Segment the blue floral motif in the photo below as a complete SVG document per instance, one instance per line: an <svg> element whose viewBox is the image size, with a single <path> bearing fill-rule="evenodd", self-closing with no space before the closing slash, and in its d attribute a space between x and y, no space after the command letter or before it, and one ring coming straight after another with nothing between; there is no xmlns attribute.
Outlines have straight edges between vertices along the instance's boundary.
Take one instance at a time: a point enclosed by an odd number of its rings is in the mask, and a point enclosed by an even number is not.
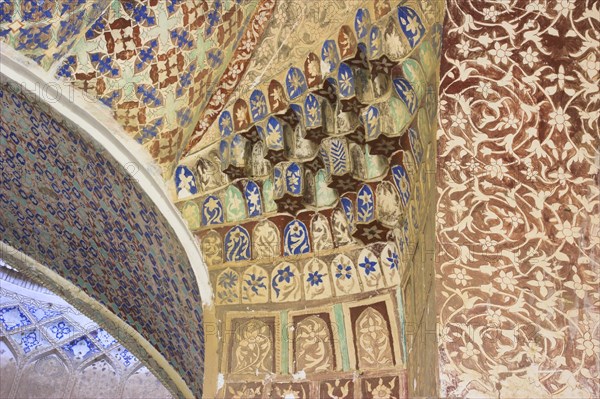
<svg viewBox="0 0 600 399"><path fill-rule="evenodd" d="M414 114L417 109L418 103L418 99L415 91L410 83L405 79L401 78L397 78L393 80L394 87L398 95L406 105L410 113Z"/></svg>
<svg viewBox="0 0 600 399"><path fill-rule="evenodd" d="M29 353L31 351L36 349L36 348L48 345L48 342L44 339L42 335L37 329L27 331L23 332L13 335L16 341L20 342L22 348L25 354Z"/></svg>
<svg viewBox="0 0 600 399"><path fill-rule="evenodd" d="M220 115L219 120L219 127L222 137L226 137L230 136L233 132L233 120L229 111L225 111Z"/></svg>
<svg viewBox="0 0 600 399"><path fill-rule="evenodd" d="M214 196L209 196L204 200L202 210L202 224L206 226L214 224L222 224L224 216L222 204L218 197Z"/></svg>
<svg viewBox="0 0 600 399"><path fill-rule="evenodd" d="M357 204L358 222L370 222L374 217L374 198L372 190L368 185L363 185L358 193L357 200Z"/></svg>
<svg viewBox="0 0 600 399"><path fill-rule="evenodd" d="M119 71L118 66L114 65L114 60L110 56L99 53L90 53L89 56L90 60L94 65L98 71L111 77L116 77L119 75Z"/></svg>
<svg viewBox="0 0 600 399"><path fill-rule="evenodd" d="M262 91L258 90L254 90L250 97L250 108L252 117L254 122L262 120L266 116L268 112L267 103L266 99Z"/></svg>
<svg viewBox="0 0 600 399"><path fill-rule="evenodd" d="M247 230L240 226L235 226L226 234L224 243L225 253L225 258L226 262L235 261L250 260L250 238Z"/></svg>
<svg viewBox="0 0 600 399"><path fill-rule="evenodd" d="M248 210L248 216L251 217L260 216L262 213L262 206L261 195L260 190L257 184L253 181L249 181L246 185L244 194L245 194Z"/></svg>
<svg viewBox="0 0 600 399"><path fill-rule="evenodd" d="M90 334L105 348L107 348L117 343L117 340L113 337L107 332L103 329L101 328L91 333L93 334Z"/></svg>
<svg viewBox="0 0 600 399"><path fill-rule="evenodd" d="M369 36L369 52L372 58L377 58L382 50L382 38L380 29L376 26L372 26Z"/></svg>
<svg viewBox="0 0 600 399"><path fill-rule="evenodd" d="M260 288L265 289L267 288L264 281L262 280L266 279L266 276L257 276L257 275L253 273L248 275L250 278L245 280L245 282L252 291L256 294L258 294Z"/></svg>
<svg viewBox="0 0 600 399"><path fill-rule="evenodd" d="M284 248L284 256L297 255L310 252L309 235L305 224L298 220L293 220L285 227L284 232L285 243Z"/></svg>
<svg viewBox="0 0 600 399"><path fill-rule="evenodd" d="M396 165L391 168L394 181L400 195L401 201L403 206L407 205L410 199L411 193L410 186L410 182L406 171L402 165Z"/></svg>
<svg viewBox="0 0 600 399"><path fill-rule="evenodd" d="M346 197L342 197L340 200L343 209L350 226L354 226L354 215L353 204L352 200Z"/></svg>
<svg viewBox="0 0 600 399"><path fill-rule="evenodd" d="M335 70L340 61L339 55L336 42L333 40L326 40L323 45L322 49L321 56L322 61L326 64L328 70L324 70L323 73L326 74L331 72Z"/></svg>
<svg viewBox="0 0 600 399"><path fill-rule="evenodd" d="M370 19L369 10L362 8L357 10L355 21L355 25L354 23L356 33L359 40L364 38L368 31L368 26L370 23Z"/></svg>
<svg viewBox="0 0 600 399"><path fill-rule="evenodd" d="M61 314L60 312L40 307L29 305L27 308L28 312L33 315L37 321L41 321L46 320L59 315ZM0 318L1 320L1 315Z"/></svg>
<svg viewBox="0 0 600 399"><path fill-rule="evenodd" d="M0 320L3 326L6 331L10 331L20 327L26 326L31 324L31 322L27 316L16 306L11 307L0 309Z"/></svg>
<svg viewBox="0 0 600 399"><path fill-rule="evenodd" d="M311 286L319 286L323 281L324 274L320 274L318 270L314 272L310 272L306 281L310 283Z"/></svg>
<svg viewBox="0 0 600 399"><path fill-rule="evenodd" d="M390 263L389 268L398 270L399 260L398 253L397 255L396 251L390 251L390 256L386 257L387 261Z"/></svg>
<svg viewBox="0 0 600 399"><path fill-rule="evenodd" d="M401 27L403 31L409 42L410 46L414 48L421 40L425 33L425 28L418 14L411 8L403 6L398 6L398 19Z"/></svg>
<svg viewBox="0 0 600 399"><path fill-rule="evenodd" d="M99 351L98 347L86 336L84 336L74 340L63 346L63 349L71 356L78 360L82 360Z"/></svg>
<svg viewBox="0 0 600 399"><path fill-rule="evenodd" d="M285 267L277 269L277 273L272 279L272 286L277 297L279 297L281 290L278 285L282 283L290 284L290 283L295 275L291 269L290 264Z"/></svg>
<svg viewBox="0 0 600 399"><path fill-rule="evenodd" d="M115 358L119 360L126 368L138 362L138 359L126 349L124 347L120 346L116 348L111 352L113 354Z"/></svg>
<svg viewBox="0 0 600 399"><path fill-rule="evenodd" d="M301 194L301 172L299 166L295 163L291 163L288 167L286 171L286 189L289 193L297 195Z"/></svg>
<svg viewBox="0 0 600 399"><path fill-rule="evenodd" d="M354 74L351 68L345 63L341 63L339 67L338 74L338 79L339 91L342 97L345 98L353 96L355 93L355 83Z"/></svg>
<svg viewBox="0 0 600 399"><path fill-rule="evenodd" d="M366 276L373 272L376 272L376 263L378 263L374 260L369 260L369 258L365 256L363 261L359 263L359 267L362 267Z"/></svg>
<svg viewBox="0 0 600 399"><path fill-rule="evenodd" d="M297 98L307 90L307 85L305 77L303 73L300 69L295 67L291 67L288 71L286 78L286 89L289 97L292 101Z"/></svg>
<svg viewBox="0 0 600 399"><path fill-rule="evenodd" d="M228 289L232 288L236 286L238 281L238 276L236 272L229 270L231 271L226 271L220 275L218 281L218 285L226 289Z"/></svg>
<svg viewBox="0 0 600 399"><path fill-rule="evenodd" d="M337 271L335 275L336 278L339 279L343 280L350 279L352 276L352 266L339 263L337 266Z"/></svg>
<svg viewBox="0 0 600 399"><path fill-rule="evenodd" d="M180 198L184 198L188 196L197 194L197 188L194 175L186 166L180 166L176 168L175 177L175 183L179 199Z"/></svg>
<svg viewBox="0 0 600 399"><path fill-rule="evenodd" d="M305 99L304 108L306 127L309 128L318 127L322 125L322 112L321 105L317 99L313 94L309 94Z"/></svg>
<svg viewBox="0 0 600 399"><path fill-rule="evenodd" d="M75 331L73 327L69 324L63 320L59 321L59 322L51 324L50 329L50 331L55 339L59 340L71 334Z"/></svg>

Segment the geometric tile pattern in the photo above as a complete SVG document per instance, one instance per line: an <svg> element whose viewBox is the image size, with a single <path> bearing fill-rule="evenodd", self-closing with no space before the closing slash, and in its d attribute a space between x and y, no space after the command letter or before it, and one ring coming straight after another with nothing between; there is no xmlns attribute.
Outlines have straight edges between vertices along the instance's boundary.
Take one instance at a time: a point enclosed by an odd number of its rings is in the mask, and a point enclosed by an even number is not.
<svg viewBox="0 0 600 399"><path fill-rule="evenodd" d="M22 94L15 93L15 87L4 85L0 88L2 115L0 130L0 166L3 174L0 207L0 233L3 241L34 258L74 284L136 330L168 360L196 395L201 396L204 349L202 307L197 281L183 249L170 225L140 187L113 159L72 126L46 108ZM66 342L74 354L86 352L82 342Z"/></svg>
<svg viewBox="0 0 600 399"><path fill-rule="evenodd" d="M261 9L263 1L242 2L233 0L217 1L163 1L145 0L138 2L114 1L86 32L81 41L66 56L56 75L70 82L89 96L91 101L98 100L111 108L115 118L129 135L145 145L152 156L167 174L172 174L170 169L178 157L208 101L210 95L215 91L230 62L234 62L241 52L246 53L242 65L246 62L267 20L265 10ZM213 99L211 115L220 110L221 105L228 93L220 88L218 101ZM242 40L242 33L247 30L254 41ZM236 65L236 79L241 65ZM229 92L235 86L228 82ZM275 2L268 0L271 8Z"/></svg>
<svg viewBox="0 0 600 399"><path fill-rule="evenodd" d="M28 310L21 312L21 318L27 318L35 321L29 324L8 329L5 324L0 324L0 338L13 352L15 347L21 349L14 352L19 360L19 367L33 375L34 371L26 367L35 362L42 363L51 356L59 356L60 360L71 366L73 376L77 377L79 371L97 362L105 362L120 378L119 385L126 385L131 371L148 374L147 383L155 384L154 390L158 394L168 395L166 389L161 386L159 381L126 349L114 338L70 305L43 301L35 298L35 290L42 288L22 278L22 275L0 267L2 288L0 288L0 314L5 315L10 314L20 307ZM51 301L60 299L49 293L45 296ZM48 315L42 319L37 317L44 314ZM104 383L99 378L95 383ZM5 279L12 284L4 284ZM11 381L2 382L10 385Z"/></svg>
<svg viewBox="0 0 600 399"><path fill-rule="evenodd" d="M97 0L93 1L79 0L63 2L22 0L8 0L1 3L2 15L0 21L0 39L34 60L45 69L49 68L67 53L106 8L111 0Z"/></svg>
<svg viewBox="0 0 600 399"><path fill-rule="evenodd" d="M600 51L598 46L600 19L597 2L585 1L532 2L528 1L496 2L466 1L448 2L441 83L438 177L437 234L439 253L437 261L438 309L441 326L440 346L442 397L539 397L588 398L600 396L600 316L600 232L599 163Z"/></svg>

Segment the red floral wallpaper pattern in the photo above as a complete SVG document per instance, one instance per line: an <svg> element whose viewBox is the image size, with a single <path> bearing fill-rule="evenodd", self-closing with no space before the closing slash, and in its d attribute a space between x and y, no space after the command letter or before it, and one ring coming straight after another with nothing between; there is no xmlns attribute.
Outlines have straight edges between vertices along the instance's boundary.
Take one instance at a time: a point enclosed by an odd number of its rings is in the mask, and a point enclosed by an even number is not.
<svg viewBox="0 0 600 399"><path fill-rule="evenodd" d="M586 398L599 396L600 354L600 271L599 136L600 2L596 0L507 0L487 1L465 0L448 2L440 94L437 228L438 250L437 269L441 392L441 396L522 398L543 397Z"/></svg>

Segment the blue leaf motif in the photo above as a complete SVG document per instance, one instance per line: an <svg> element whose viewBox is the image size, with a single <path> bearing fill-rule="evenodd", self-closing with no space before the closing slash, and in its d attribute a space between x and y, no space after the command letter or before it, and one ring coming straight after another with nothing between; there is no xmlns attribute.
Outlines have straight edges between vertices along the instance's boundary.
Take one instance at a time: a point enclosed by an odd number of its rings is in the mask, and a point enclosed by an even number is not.
<svg viewBox="0 0 600 399"><path fill-rule="evenodd" d="M284 255L295 255L310 252L310 247L307 229L303 222L296 220L292 220L286 227L284 231L285 244L284 249Z"/></svg>
<svg viewBox="0 0 600 399"><path fill-rule="evenodd" d="M358 222L370 222L374 217L374 201L372 189L367 185L363 185L358 193L357 200Z"/></svg>
<svg viewBox="0 0 600 399"><path fill-rule="evenodd" d="M249 181L245 188L245 194L248 210L248 216L251 217L258 216L262 214L262 204L260 190L257 184L253 181Z"/></svg>
<svg viewBox="0 0 600 399"><path fill-rule="evenodd" d="M407 205L410 199L411 192L410 189L410 182L406 171L401 165L397 165L392 167L392 173L396 187L400 194L401 201L403 206Z"/></svg>
<svg viewBox="0 0 600 399"><path fill-rule="evenodd" d="M227 262L232 261L250 260L250 238L248 232L242 226L236 226L227 233L225 237L225 258Z"/></svg>
<svg viewBox="0 0 600 399"><path fill-rule="evenodd" d="M208 225L217 224L223 223L223 208L220 200L215 196L210 196L205 199L203 203L202 214L202 224L206 226Z"/></svg>

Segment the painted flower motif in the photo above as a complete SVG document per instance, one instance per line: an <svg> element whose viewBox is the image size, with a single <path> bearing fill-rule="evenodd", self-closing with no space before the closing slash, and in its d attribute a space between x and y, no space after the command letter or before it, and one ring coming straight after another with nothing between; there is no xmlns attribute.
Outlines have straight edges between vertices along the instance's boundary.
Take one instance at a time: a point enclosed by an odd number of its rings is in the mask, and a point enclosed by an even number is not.
<svg viewBox="0 0 600 399"><path fill-rule="evenodd" d="M542 272L538 270L535 276L535 280L528 280L527 284L535 287L539 287L541 295L546 298L548 291L547 287L552 287L555 285L550 281L548 280Z"/></svg>
<svg viewBox="0 0 600 399"><path fill-rule="evenodd" d="M600 59L597 59L595 52L591 52L588 57L580 61L580 65L588 74L589 78L593 78L597 75L600 70Z"/></svg>
<svg viewBox="0 0 600 399"><path fill-rule="evenodd" d="M248 286L254 293L258 294L260 288L266 289L266 284L262 281L267 277L263 276L257 276L257 275L253 273L249 275L250 278L246 280L245 281Z"/></svg>
<svg viewBox="0 0 600 399"><path fill-rule="evenodd" d="M561 185L563 185L573 176L567 170L566 172L562 166L560 167L559 167L557 171L550 172L548 175L550 177L556 179L560 182Z"/></svg>
<svg viewBox="0 0 600 399"><path fill-rule="evenodd" d="M470 51L471 47L470 43L467 41L461 39L460 43L456 45L456 46L461 54L466 57L467 57Z"/></svg>
<svg viewBox="0 0 600 399"><path fill-rule="evenodd" d="M538 56L538 52L533 50L530 46L526 51L522 51L519 53L522 57L523 58L523 62L530 68L534 66L539 60Z"/></svg>
<svg viewBox="0 0 600 399"><path fill-rule="evenodd" d="M226 289L234 287L237 283L238 279L238 275L235 272L231 271L227 271L222 274L219 278L218 285L219 285Z"/></svg>
<svg viewBox="0 0 600 399"><path fill-rule="evenodd" d="M452 122L451 126L454 127L460 127L461 129L465 129L466 127L467 120L464 116L463 113L460 112L455 115L454 114L450 116L450 118Z"/></svg>
<svg viewBox="0 0 600 399"><path fill-rule="evenodd" d="M454 268L454 272L449 275L448 277L454 279L456 285L461 286L459 285L466 286L468 281L469 280L473 279L466 273L465 269Z"/></svg>
<svg viewBox="0 0 600 399"><path fill-rule="evenodd" d="M364 274L368 276L371 272L375 272L376 270L376 261L372 260L369 260L369 258L365 256L363 262L359 263L359 267L365 268L364 269Z"/></svg>
<svg viewBox="0 0 600 399"><path fill-rule="evenodd" d="M399 262L399 257L397 253L395 252L391 252L390 256L386 258L389 263L390 263L389 268L398 270Z"/></svg>
<svg viewBox="0 0 600 399"><path fill-rule="evenodd" d="M511 292L514 291L517 280L513 277L513 273L514 272L510 271L507 273L503 270L499 271L499 276L494 279L494 281L498 282L503 290L509 289Z"/></svg>
<svg viewBox="0 0 600 399"><path fill-rule="evenodd" d="M489 50L489 54L493 55L495 63L508 64L509 59L512 55L512 51L508 49L508 43L501 44L496 41L493 49Z"/></svg>
<svg viewBox="0 0 600 399"><path fill-rule="evenodd" d="M572 281L568 281L564 283L565 286L574 290L576 295L581 299L583 299L585 295L586 291L589 291L593 289L589 284L583 283L579 275L575 274L572 279Z"/></svg>
<svg viewBox="0 0 600 399"><path fill-rule="evenodd" d="M546 12L546 8L544 4L542 3L532 2L528 4L527 4L526 8L525 8L527 12L535 12L545 14Z"/></svg>
<svg viewBox="0 0 600 399"><path fill-rule="evenodd" d="M550 120L548 121L551 125L556 126L557 129L562 132L565 129L571 126L570 120L570 116L561 108L563 107L558 107L557 109L549 114Z"/></svg>
<svg viewBox="0 0 600 399"><path fill-rule="evenodd" d="M554 9L560 15L567 17L571 10L575 9L575 0L559 0L556 4L556 5Z"/></svg>
<svg viewBox="0 0 600 399"><path fill-rule="evenodd" d="M573 244L575 243L575 239L581 237L580 230L582 229L579 227L572 226L570 222L566 221L563 223L560 222L554 226L557 230L556 238L563 239L567 241L568 243Z"/></svg>
<svg viewBox="0 0 600 399"><path fill-rule="evenodd" d="M323 281L324 274L321 274L317 271L313 272L309 272L309 275L307 279L307 282L309 282L311 286L319 286Z"/></svg>
<svg viewBox="0 0 600 399"><path fill-rule="evenodd" d="M586 331L581 337L576 340L577 345L576 348L584 352L586 356L592 357L597 356L600 351L600 341L593 336L589 331Z"/></svg>
<svg viewBox="0 0 600 399"><path fill-rule="evenodd" d="M524 220L522 216L521 215L514 212L508 211L505 220L512 225L513 228L518 227L519 224L524 224Z"/></svg>
<svg viewBox="0 0 600 399"><path fill-rule="evenodd" d="M502 314L500 310L498 309L495 310L488 308L486 312L486 321L492 325L496 327L499 327L503 321L507 320L506 319Z"/></svg>
<svg viewBox="0 0 600 399"><path fill-rule="evenodd" d="M495 251L495 246L499 243L495 240L493 240L489 235L484 238L486 239L479 239L483 251L488 251L490 252Z"/></svg>
<svg viewBox="0 0 600 399"><path fill-rule="evenodd" d="M495 178L497 178L501 180L504 178L504 174L508 172L508 169L503 164L503 160L501 159L493 159L489 162L491 163L485 167L490 177Z"/></svg>
<svg viewBox="0 0 600 399"><path fill-rule="evenodd" d="M478 92L482 94L483 98L487 99L487 98L491 91L491 83L489 82L484 82L480 81L476 90Z"/></svg>
<svg viewBox="0 0 600 399"><path fill-rule="evenodd" d="M504 129L508 128L517 129L519 120L513 115L512 114L507 116L502 119L502 124Z"/></svg>
<svg viewBox="0 0 600 399"><path fill-rule="evenodd" d="M350 265L344 265L340 263L337 265L337 269L336 278L339 279L343 280L350 279L352 276L351 272L352 268Z"/></svg>
<svg viewBox="0 0 600 399"><path fill-rule="evenodd" d="M495 23L499 14L499 11L495 9L495 6L491 6L491 7L483 9L484 17L485 20L489 20Z"/></svg>
<svg viewBox="0 0 600 399"><path fill-rule="evenodd" d="M542 349L536 342L530 341L524 349L525 354L532 360L534 361L538 361L543 357L542 354Z"/></svg>
<svg viewBox="0 0 600 399"><path fill-rule="evenodd" d="M459 349L463 354L464 358L466 359L477 356L477 355L481 353L478 349L475 348L473 344L470 342L463 346L459 347Z"/></svg>
<svg viewBox="0 0 600 399"><path fill-rule="evenodd" d="M371 391L371 394L373 398L382 399L389 399L393 397L392 395L392 391L388 386L383 383L383 379L380 378L379 381L378 385Z"/></svg>
<svg viewBox="0 0 600 399"><path fill-rule="evenodd" d="M286 283L290 283L292 277L294 277L294 273L290 270L291 265L290 267L289 265L284 268L277 271L277 278L279 283L285 281Z"/></svg>

